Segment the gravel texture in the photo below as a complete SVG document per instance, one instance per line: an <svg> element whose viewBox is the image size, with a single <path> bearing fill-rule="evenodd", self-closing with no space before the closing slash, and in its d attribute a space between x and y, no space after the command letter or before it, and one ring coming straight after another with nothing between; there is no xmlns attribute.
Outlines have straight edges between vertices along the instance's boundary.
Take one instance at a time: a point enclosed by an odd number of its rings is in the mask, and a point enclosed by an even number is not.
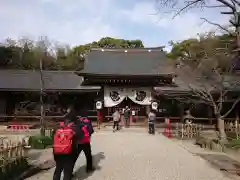
<svg viewBox="0 0 240 180"><path fill-rule="evenodd" d="M230 179L218 170L211 167L209 163L198 156L192 154L177 143L159 134L154 136L146 133L126 132L100 132L95 133L92 139L92 149L96 171L91 174L87 174L84 172L85 168L85 158L82 153L76 164L75 169L75 179L81 180L85 179L90 180L224 180L228 180ZM54 168L48 171L45 171L32 177L26 180L51 180Z"/></svg>

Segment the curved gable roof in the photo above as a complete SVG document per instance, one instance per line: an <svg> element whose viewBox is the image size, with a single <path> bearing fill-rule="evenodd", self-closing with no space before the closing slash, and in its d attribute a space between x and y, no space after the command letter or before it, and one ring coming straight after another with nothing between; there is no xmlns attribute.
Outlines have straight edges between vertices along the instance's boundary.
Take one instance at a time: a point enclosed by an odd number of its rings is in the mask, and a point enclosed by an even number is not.
<svg viewBox="0 0 240 180"><path fill-rule="evenodd" d="M0 90L8 90L16 91L14 90L23 91L39 91L41 87L40 84L40 75L39 71L25 70L0 70ZM96 90L100 89L100 87L94 86L88 87L90 86L81 86L83 79L81 76L79 76L72 71L43 71L42 75L43 73L44 90L49 91L53 90L56 91L69 91L90 90Z"/></svg>
<svg viewBox="0 0 240 180"><path fill-rule="evenodd" d="M168 65L166 53L160 48L143 48L141 49L92 49L87 56L85 62L84 69L78 73L82 74L81 73L101 75L101 74L108 75L159 75L164 74L164 75L173 73L172 68Z"/></svg>

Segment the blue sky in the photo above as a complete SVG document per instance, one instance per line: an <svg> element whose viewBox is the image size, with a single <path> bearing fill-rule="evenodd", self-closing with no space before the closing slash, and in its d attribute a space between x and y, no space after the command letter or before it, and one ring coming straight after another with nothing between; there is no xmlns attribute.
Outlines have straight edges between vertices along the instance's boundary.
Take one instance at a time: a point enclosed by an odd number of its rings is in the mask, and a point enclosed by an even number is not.
<svg viewBox="0 0 240 180"><path fill-rule="evenodd" d="M181 40L186 38L193 37L200 33L214 29L211 25L205 23L202 25L200 17L206 17L213 21L221 23L226 23L228 17L221 16L217 10L204 10L206 11L195 10L184 14L178 17L173 20L171 14L157 15L153 15L156 11L154 0L1 0L0 5L0 21L1 25L0 32L0 41L8 37L15 39L23 36L27 36L34 39L40 36L48 36L49 39L73 46L94 41L106 36L129 39L140 39L144 41L145 46L155 46L168 45L169 40Z"/></svg>

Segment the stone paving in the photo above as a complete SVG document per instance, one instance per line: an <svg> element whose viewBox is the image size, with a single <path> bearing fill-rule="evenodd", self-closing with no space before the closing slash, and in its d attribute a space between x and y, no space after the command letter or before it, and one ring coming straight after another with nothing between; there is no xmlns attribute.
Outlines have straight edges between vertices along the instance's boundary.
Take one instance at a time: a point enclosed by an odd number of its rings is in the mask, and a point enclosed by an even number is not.
<svg viewBox="0 0 240 180"><path fill-rule="evenodd" d="M109 131L104 133L100 131L94 134L92 141L92 147L94 159L94 163L97 170L91 174L87 174L84 172L85 168L85 158L83 154L81 155L76 164L74 172L75 172L75 179L82 180L84 179L89 180L224 180L230 180L230 178L226 176L218 170L213 168L209 163L200 157L192 154L184 148L177 142L170 140L159 134L153 136L146 133L132 132L119 132L113 133ZM45 171L32 177L26 180L51 180L54 168L48 171Z"/></svg>

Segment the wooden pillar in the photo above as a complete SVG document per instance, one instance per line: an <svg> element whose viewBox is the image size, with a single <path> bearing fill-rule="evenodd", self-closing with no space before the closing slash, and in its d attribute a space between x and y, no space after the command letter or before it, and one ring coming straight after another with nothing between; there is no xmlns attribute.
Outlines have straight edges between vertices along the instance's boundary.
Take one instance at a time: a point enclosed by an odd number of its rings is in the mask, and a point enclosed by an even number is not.
<svg viewBox="0 0 240 180"><path fill-rule="evenodd" d="M103 110L97 110L97 126L99 130L102 122L102 120L103 116L102 111Z"/></svg>
<svg viewBox="0 0 240 180"><path fill-rule="evenodd" d="M150 105L147 105L146 108L146 115L148 115L151 110L151 109Z"/></svg>
<svg viewBox="0 0 240 180"><path fill-rule="evenodd" d="M5 121L5 117L3 116L6 116L7 110L6 111L7 107L7 103L8 101L7 97L8 99L7 93L1 92L0 95L0 111L1 119L4 119Z"/></svg>
<svg viewBox="0 0 240 180"><path fill-rule="evenodd" d="M184 104L183 103L179 103L178 108L179 106L179 110L180 122L184 123Z"/></svg>
<svg viewBox="0 0 240 180"><path fill-rule="evenodd" d="M239 137L239 112L237 107L235 111L236 116L235 121L235 129L237 140Z"/></svg>
<svg viewBox="0 0 240 180"><path fill-rule="evenodd" d="M6 104L6 115L8 116L12 116L14 114L16 101L15 98L14 94L9 92L9 93L6 94L6 101L7 99ZM10 121L13 119L11 118L7 118L4 120Z"/></svg>
<svg viewBox="0 0 240 180"><path fill-rule="evenodd" d="M210 106L207 106L207 117L211 119L210 120L209 122L211 126L213 123L212 109Z"/></svg>

